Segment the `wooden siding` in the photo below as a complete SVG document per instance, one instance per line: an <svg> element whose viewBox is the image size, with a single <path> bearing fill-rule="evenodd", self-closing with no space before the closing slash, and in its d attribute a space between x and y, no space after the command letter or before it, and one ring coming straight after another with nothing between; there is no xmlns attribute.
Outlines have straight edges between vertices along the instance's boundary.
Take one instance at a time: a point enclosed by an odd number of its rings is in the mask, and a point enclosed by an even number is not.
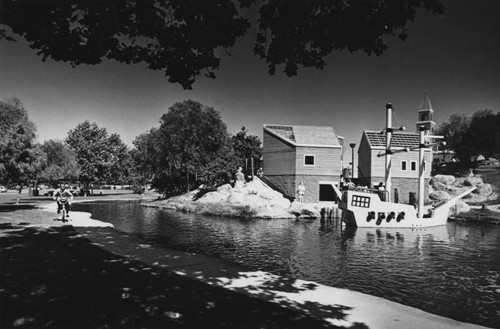
<svg viewBox="0 0 500 329"><path fill-rule="evenodd" d="M342 148L304 147L296 147L296 159L294 163L296 167L296 175L323 175L340 177L341 171L341 156ZM304 159L306 155L311 155L315 158L313 166L307 165L304 164Z"/></svg>
<svg viewBox="0 0 500 329"><path fill-rule="evenodd" d="M283 142L272 135L264 131L263 142L263 160L264 165L263 167L264 175L295 175L295 148L292 146Z"/></svg>
<svg viewBox="0 0 500 329"><path fill-rule="evenodd" d="M418 163L419 155L418 151L413 151L409 152L405 152L393 154L391 158L391 173L393 178L418 178ZM377 157L378 154L384 150L371 150L371 172L370 176L374 176L385 177L385 157ZM426 178L430 177L431 167L431 152L427 151L424 156L426 164L424 175ZM401 168L401 163L403 160L407 163L405 172ZM416 171L411 170L411 162L416 162Z"/></svg>
<svg viewBox="0 0 500 329"><path fill-rule="evenodd" d="M372 171L371 167L372 163L372 159L371 155L370 148L368 141L366 138L365 134L363 134L359 147L358 152L358 163L353 164L360 168L361 172L359 172L357 177L362 178L368 178L372 176Z"/></svg>

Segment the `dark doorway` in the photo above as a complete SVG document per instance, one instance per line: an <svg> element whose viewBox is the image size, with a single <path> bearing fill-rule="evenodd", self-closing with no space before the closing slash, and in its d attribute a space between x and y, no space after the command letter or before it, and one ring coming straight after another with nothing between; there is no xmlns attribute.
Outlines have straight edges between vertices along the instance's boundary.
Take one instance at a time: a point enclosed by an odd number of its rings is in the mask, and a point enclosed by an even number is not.
<svg viewBox="0 0 500 329"><path fill-rule="evenodd" d="M328 184L320 184L319 187L319 201L336 201L336 195L332 185Z"/></svg>

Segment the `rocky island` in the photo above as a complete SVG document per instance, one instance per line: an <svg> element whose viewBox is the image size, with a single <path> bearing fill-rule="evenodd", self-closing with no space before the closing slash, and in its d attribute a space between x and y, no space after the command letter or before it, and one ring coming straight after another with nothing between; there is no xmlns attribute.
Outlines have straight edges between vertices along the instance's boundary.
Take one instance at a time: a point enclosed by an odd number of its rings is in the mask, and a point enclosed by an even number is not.
<svg viewBox="0 0 500 329"><path fill-rule="evenodd" d="M146 203L145 206L156 207L205 215L211 215L229 217L252 218L316 218L320 216L321 207L326 206L323 204L308 204L297 202L292 202L280 193L272 189L255 176L254 180L244 184L237 184L234 189L230 184L221 185L217 190L205 192L202 187L182 195Z"/></svg>

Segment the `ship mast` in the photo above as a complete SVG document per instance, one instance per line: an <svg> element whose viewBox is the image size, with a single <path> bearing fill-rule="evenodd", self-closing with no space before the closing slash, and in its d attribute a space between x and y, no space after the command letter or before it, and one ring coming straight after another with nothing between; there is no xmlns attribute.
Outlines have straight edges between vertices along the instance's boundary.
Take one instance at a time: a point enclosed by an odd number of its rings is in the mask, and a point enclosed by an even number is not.
<svg viewBox="0 0 500 329"><path fill-rule="evenodd" d="M385 162L385 188L387 192L388 197L386 201L391 202L391 158L392 152L390 148L393 128L392 127L392 104L387 102L386 107L386 139Z"/></svg>
<svg viewBox="0 0 500 329"><path fill-rule="evenodd" d="M425 169L424 154L426 146L425 143L425 131L427 130L422 125L419 129L419 166L418 189L418 203L417 214L418 218L423 218L424 202L424 171Z"/></svg>

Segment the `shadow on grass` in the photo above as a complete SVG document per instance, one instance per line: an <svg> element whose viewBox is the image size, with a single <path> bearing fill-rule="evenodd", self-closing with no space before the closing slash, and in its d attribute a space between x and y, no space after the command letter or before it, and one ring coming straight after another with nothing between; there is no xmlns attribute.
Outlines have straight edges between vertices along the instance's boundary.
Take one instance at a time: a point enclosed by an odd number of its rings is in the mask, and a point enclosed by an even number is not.
<svg viewBox="0 0 500 329"><path fill-rule="evenodd" d="M25 210L32 209L36 208L36 206L32 204L15 204L15 202L13 202L9 204L0 204L0 212L9 212L19 210Z"/></svg>
<svg viewBox="0 0 500 329"><path fill-rule="evenodd" d="M0 285L0 328L199 328L332 328L327 322L278 305L221 288L208 285L173 273L163 268L155 267L109 252L90 243L88 239L69 226L47 229L22 227L3 224L0 228L3 232L0 238L1 258ZM354 325L358 328L367 328L362 324ZM332 316L343 317L340 313Z"/></svg>

